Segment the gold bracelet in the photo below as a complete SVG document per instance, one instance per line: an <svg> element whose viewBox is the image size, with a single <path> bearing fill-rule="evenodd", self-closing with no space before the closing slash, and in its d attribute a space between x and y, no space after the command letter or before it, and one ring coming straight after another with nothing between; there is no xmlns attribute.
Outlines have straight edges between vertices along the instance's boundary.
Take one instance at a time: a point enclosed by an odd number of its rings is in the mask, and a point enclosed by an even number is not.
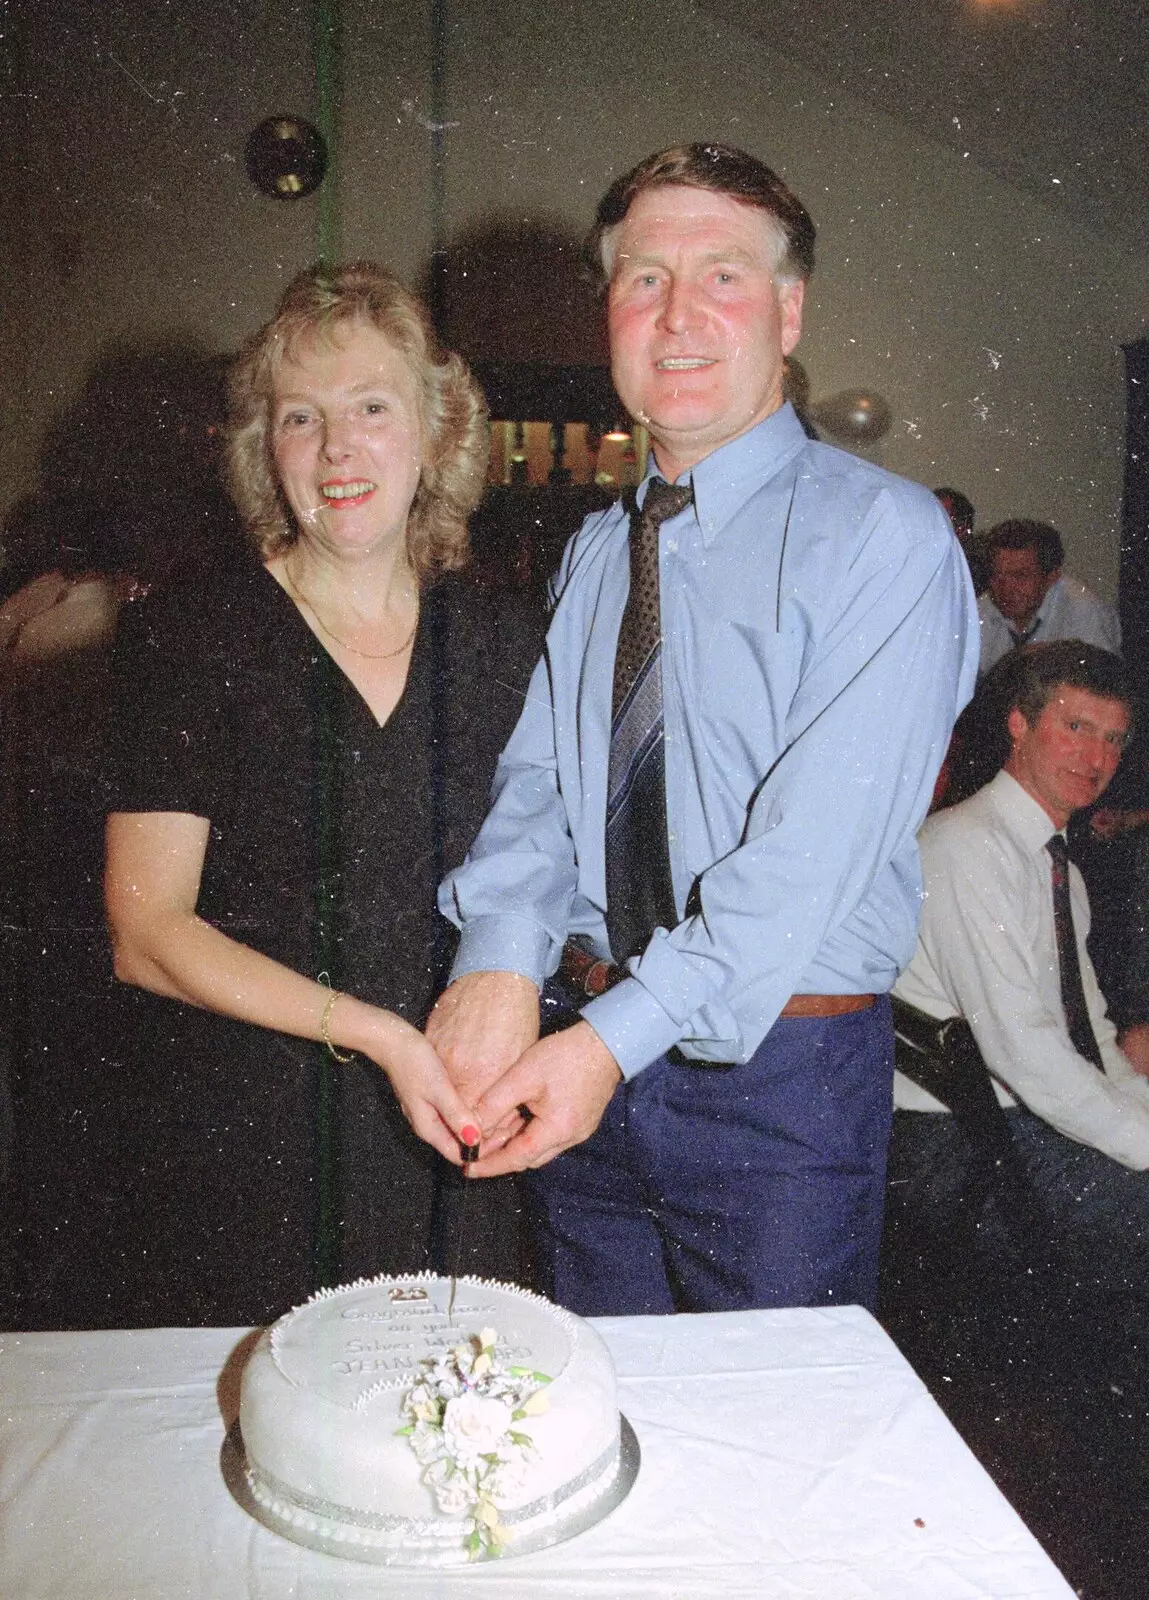
<svg viewBox="0 0 1149 1600"><path fill-rule="evenodd" d="M332 1011L342 992L332 989L324 1007L320 1022L320 1031L322 1040L332 1057L340 1064L346 1064L354 1060L354 1052L341 1052L336 1048L330 1035L329 1024ZM320 973L318 980L322 986L330 987L327 973Z"/></svg>

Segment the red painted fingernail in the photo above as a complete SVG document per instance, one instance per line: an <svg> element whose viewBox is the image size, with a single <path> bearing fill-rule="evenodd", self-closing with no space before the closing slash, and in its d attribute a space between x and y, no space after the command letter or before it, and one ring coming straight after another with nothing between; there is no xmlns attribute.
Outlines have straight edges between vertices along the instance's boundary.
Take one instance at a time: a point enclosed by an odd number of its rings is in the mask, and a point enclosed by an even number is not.
<svg viewBox="0 0 1149 1600"><path fill-rule="evenodd" d="M460 1141L469 1146L473 1146L479 1144L481 1137L481 1130L472 1124L467 1124L460 1131Z"/></svg>

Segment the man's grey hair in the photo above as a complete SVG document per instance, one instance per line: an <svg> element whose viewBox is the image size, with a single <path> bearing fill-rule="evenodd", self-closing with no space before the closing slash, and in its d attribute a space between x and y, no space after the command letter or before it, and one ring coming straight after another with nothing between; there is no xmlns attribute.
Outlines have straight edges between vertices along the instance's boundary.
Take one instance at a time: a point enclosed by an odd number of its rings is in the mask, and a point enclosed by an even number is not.
<svg viewBox="0 0 1149 1600"><path fill-rule="evenodd" d="M585 251L588 263L604 288L610 282L619 228L636 198L648 190L672 186L696 188L724 195L764 213L777 247L771 270L777 282L807 281L814 270L815 225L801 202L777 174L757 158L733 146L712 142L676 146L653 154L616 180L601 200Z"/></svg>

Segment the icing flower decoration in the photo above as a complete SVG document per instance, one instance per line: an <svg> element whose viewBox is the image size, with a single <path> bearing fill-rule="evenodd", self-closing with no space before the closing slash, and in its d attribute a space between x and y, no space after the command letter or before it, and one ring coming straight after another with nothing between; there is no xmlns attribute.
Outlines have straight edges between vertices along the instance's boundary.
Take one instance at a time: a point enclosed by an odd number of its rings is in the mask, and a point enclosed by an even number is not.
<svg viewBox="0 0 1149 1600"><path fill-rule="evenodd" d="M492 1451L497 1451L508 1429L509 1415L506 1401L496 1398L485 1398L472 1389L446 1402L441 1423L444 1446L451 1457L459 1467L470 1467Z"/></svg>
<svg viewBox="0 0 1149 1600"><path fill-rule="evenodd" d="M450 1516L470 1511L471 1526L464 1542L472 1559L497 1553L509 1537L499 1518L498 1504L521 1491L535 1449L530 1434L513 1426L522 1419L543 1414L549 1403L544 1391L551 1378L528 1368L504 1366L498 1355L496 1331L486 1327L466 1341L423 1362L423 1370L404 1397L402 1410L409 1421L399 1432L407 1437L441 1511Z"/></svg>

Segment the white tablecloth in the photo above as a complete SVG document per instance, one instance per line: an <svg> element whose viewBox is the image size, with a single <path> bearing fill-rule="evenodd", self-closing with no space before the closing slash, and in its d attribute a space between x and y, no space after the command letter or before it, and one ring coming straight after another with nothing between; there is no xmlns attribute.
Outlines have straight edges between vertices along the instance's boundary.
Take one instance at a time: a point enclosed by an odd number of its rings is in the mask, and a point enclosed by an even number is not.
<svg viewBox="0 0 1149 1600"><path fill-rule="evenodd" d="M301 1549L254 1523L232 1499L221 1477L220 1446L238 1408L238 1373L253 1336L235 1330L189 1329L113 1333L0 1335L0 1596L7 1600L332 1600L343 1597L461 1597L490 1593L493 1600L593 1597L597 1600L736 1600L954 1600L1071 1597L1072 1592L943 1417L923 1386L872 1318L857 1308L604 1320L599 1324L618 1362L621 1403L641 1442L642 1468L628 1500L595 1529L547 1552L449 1573L371 1567Z"/></svg>

